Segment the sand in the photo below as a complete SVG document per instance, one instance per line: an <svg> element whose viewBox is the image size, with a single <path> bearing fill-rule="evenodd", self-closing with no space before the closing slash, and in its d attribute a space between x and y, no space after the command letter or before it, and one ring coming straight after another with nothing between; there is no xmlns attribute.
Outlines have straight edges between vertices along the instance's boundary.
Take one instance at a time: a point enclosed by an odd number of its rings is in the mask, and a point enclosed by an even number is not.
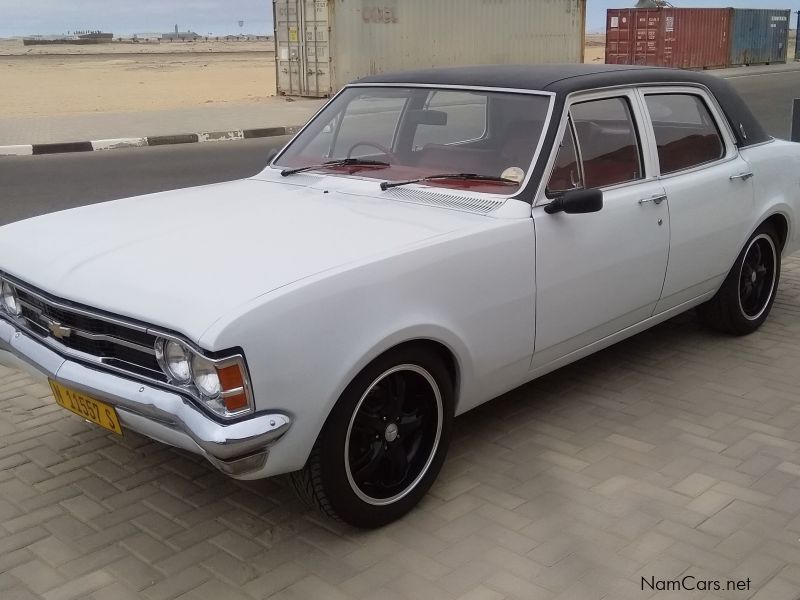
<svg viewBox="0 0 800 600"><path fill-rule="evenodd" d="M245 40L181 42L142 42L134 43L129 41L87 45L56 45L24 46L22 39L0 39L0 56L15 56L68 55L129 54L167 54L190 53L227 52L263 52L274 51L274 45L272 40Z"/></svg>
<svg viewBox="0 0 800 600"><path fill-rule="evenodd" d="M151 111L227 103L255 102L275 94L275 66L273 52L226 52L210 54L186 53L180 54L66 55L0 57L0 81L4 82L0 100L0 113L4 118L66 115L105 112Z"/></svg>
<svg viewBox="0 0 800 600"><path fill-rule="evenodd" d="M272 41L183 42L167 43L120 43L91 45L23 46L21 40L0 40L0 79L3 83L3 91L0 95L0 113L4 118L76 115L101 112L155 111L212 105L253 103L275 95L275 65ZM586 57L597 49L590 47Z"/></svg>
<svg viewBox="0 0 800 600"><path fill-rule="evenodd" d="M0 41L0 113L4 118L71 115L101 112L152 111L220 104L236 104L257 102L275 94L275 64L272 41L248 41L102 44L89 46L23 46L21 41ZM596 64L604 62L605 35L587 35L585 54L585 63ZM790 56L794 51L794 34L789 43Z"/></svg>
<svg viewBox="0 0 800 600"><path fill-rule="evenodd" d="M605 34L587 34L584 49L584 63L591 64L603 64L605 61Z"/></svg>

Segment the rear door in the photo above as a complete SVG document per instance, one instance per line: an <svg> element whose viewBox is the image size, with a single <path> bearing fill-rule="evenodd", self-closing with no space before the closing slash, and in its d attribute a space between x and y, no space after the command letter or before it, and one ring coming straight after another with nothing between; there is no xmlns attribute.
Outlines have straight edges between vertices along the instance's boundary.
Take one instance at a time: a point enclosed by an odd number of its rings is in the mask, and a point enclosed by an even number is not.
<svg viewBox="0 0 800 600"><path fill-rule="evenodd" d="M547 188L541 191L533 210L536 240L536 340L532 368L538 368L650 317L660 297L669 254L669 216L662 187L653 168L651 153L640 133L643 114L639 95L635 91L616 90L608 92L576 95L571 98L561 124L560 145L552 157ZM543 208L560 193L577 188L600 188L604 194L604 206L599 212L586 214L547 214Z"/></svg>
<svg viewBox="0 0 800 600"><path fill-rule="evenodd" d="M666 193L669 211L671 236L669 261L662 296L655 312L661 312L688 302L718 289L740 251L740 247L749 227L754 199L753 186L753 173L749 165L739 154L732 134L716 103L704 89L689 87L642 88L644 104L649 116L647 128L657 150L654 160L658 163L660 179Z"/></svg>

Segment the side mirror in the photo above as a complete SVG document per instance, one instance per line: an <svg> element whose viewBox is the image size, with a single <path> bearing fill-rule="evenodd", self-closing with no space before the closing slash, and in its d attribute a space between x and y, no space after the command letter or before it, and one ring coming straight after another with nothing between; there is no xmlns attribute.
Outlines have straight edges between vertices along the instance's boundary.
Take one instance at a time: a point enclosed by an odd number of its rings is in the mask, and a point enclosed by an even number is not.
<svg viewBox="0 0 800 600"><path fill-rule="evenodd" d="M549 204L544 207L545 213L552 214L563 212L569 214L580 214L596 212L600 211L603 206L603 192L599 189L594 188L592 189L580 189L567 191L562 195L552 200Z"/></svg>
<svg viewBox="0 0 800 600"><path fill-rule="evenodd" d="M266 161L267 165L271 164L273 160L274 160L278 153L278 148L274 148L268 152L266 157Z"/></svg>

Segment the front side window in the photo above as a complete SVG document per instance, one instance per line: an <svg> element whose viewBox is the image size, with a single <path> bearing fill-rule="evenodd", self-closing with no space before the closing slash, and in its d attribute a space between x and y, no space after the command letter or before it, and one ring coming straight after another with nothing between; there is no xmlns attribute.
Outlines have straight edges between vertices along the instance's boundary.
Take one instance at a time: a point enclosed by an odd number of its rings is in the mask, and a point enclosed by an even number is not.
<svg viewBox="0 0 800 600"><path fill-rule="evenodd" d="M717 127L707 107L701 97L691 94L676 94L647 94L645 98L656 138L661 174L668 174L719 160L725 155L725 148Z"/></svg>
<svg viewBox="0 0 800 600"><path fill-rule="evenodd" d="M571 119L568 119L567 127L559 148L553 172L547 186L547 195L551 196L571 190L583 187L583 179L581 173L581 167L576 148L574 137L574 132Z"/></svg>
<svg viewBox="0 0 800 600"><path fill-rule="evenodd" d="M330 174L395 182L447 174L470 174L497 180L493 181L459 178L437 178L423 183L427 185L465 189L507 195L516 194L529 172L546 123L551 97L547 95L489 91L387 86L363 87L346 88L297 136L275 162L278 167L292 169L321 165L325 162L349 158L370 161L371 165L322 166L317 169Z"/></svg>
<svg viewBox="0 0 800 600"><path fill-rule="evenodd" d="M636 129L627 99L619 97L583 102L571 105L569 116L569 125L559 148L555 166L547 187L549 195L577 188L600 188L637 180L643 177L641 154Z"/></svg>
<svg viewBox="0 0 800 600"><path fill-rule="evenodd" d="M627 98L609 98L600 100L588 101L573 105L570 110L576 133L583 165L585 188L596 188L614 185L639 179L643 177L639 148L636 131Z"/></svg>

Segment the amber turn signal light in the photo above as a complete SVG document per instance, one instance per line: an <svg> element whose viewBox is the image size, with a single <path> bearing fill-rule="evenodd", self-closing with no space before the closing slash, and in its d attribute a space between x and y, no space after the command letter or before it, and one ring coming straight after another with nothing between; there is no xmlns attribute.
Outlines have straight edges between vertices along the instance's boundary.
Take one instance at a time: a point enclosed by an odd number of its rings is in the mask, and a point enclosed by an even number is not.
<svg viewBox="0 0 800 600"><path fill-rule="evenodd" d="M244 376L239 365L236 364L217 369L225 405L228 412L235 412L247 408L248 404L245 386Z"/></svg>

